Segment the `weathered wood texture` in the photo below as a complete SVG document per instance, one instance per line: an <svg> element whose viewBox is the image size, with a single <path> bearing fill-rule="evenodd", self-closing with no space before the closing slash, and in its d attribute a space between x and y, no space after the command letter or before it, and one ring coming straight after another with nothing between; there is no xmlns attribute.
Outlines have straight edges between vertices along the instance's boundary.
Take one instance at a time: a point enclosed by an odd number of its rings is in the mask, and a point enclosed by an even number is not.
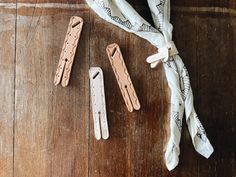
<svg viewBox="0 0 236 177"><path fill-rule="evenodd" d="M180 162L178 167L173 172L168 172L163 162L163 150L165 143L164 135L167 129L164 125L168 123L170 94L162 65L153 70L145 62L145 58L155 52L155 48L147 42L104 21L88 8L84 0L63 1L59 0L24 0L12 1L0 0L0 87L0 177L147 177L236 177L235 155L236 95L236 35L236 4L234 0L222 0L218 1L210 0L181 0L172 2L172 21L174 28L174 40L190 74L195 100L196 109L214 147L216 151L208 161L196 153L192 145L185 121L183 121ZM96 141L94 137L89 91L88 69L92 66L99 66L103 68L104 74L110 137L108 141ZM71 82L68 88L54 87L53 81L68 23L72 14L84 17L85 23L73 67ZM114 42L119 44L142 106L141 110L133 113L129 113L124 103L105 51L106 46ZM129 2L152 24L146 0L139 1L130 0Z"/></svg>
<svg viewBox="0 0 236 177"><path fill-rule="evenodd" d="M16 13L15 4L11 5L12 10L11 13L8 13L8 10L0 7L0 49L0 72L1 70L0 79L0 137L0 176L3 177L13 176L13 154L14 149L13 145L14 131L14 118L15 114L14 107L14 73L15 73L14 69L15 65L14 61L15 53L15 25Z"/></svg>
<svg viewBox="0 0 236 177"><path fill-rule="evenodd" d="M15 154L14 159L14 168L15 176L87 176L88 170L88 136L89 104L89 88L87 76L87 72L89 68L89 33L90 29L89 22L89 9L74 10L68 9L62 9L53 11L49 9L39 8L29 9L23 6L18 9L17 24L16 53L16 94L15 141L14 150ZM67 88L55 87L53 83L54 74L59 60L60 52L70 17L75 14L84 18L85 22L84 29L75 60L70 87Z"/></svg>

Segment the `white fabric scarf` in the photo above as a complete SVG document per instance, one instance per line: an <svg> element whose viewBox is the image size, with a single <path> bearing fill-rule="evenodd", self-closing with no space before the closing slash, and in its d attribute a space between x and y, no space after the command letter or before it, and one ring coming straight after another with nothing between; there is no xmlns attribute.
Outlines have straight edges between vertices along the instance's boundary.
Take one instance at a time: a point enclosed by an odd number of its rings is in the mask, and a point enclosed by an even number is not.
<svg viewBox="0 0 236 177"><path fill-rule="evenodd" d="M187 125L191 136L193 145L196 151L207 158L212 154L214 150L207 137L204 129L196 114L193 104L193 96L188 73L181 58L176 54L171 56L168 49L172 46L172 26L169 21L170 17L170 0L147 0L149 7L151 11L155 26L155 29L136 12L129 3L124 0L86 0L89 5L100 17L113 24L127 31L135 34L149 41L150 43L158 48L158 54L149 57L147 60L151 65L152 68L156 66L159 62L163 62L164 67L169 86L171 90L171 102L170 125L170 136L168 140L164 157L167 168L170 170L174 169L178 164L180 151L179 146L181 136L182 122L183 116L185 111Z"/></svg>

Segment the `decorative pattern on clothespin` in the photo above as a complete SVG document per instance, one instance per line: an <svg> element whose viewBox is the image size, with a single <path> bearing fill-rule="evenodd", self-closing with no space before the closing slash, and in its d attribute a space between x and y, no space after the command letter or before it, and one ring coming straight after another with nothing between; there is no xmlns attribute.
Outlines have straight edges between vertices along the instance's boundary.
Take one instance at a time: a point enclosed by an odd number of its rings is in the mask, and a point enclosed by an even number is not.
<svg viewBox="0 0 236 177"><path fill-rule="evenodd" d="M83 25L83 19L80 17L74 16L72 17L71 17L69 25L65 39L60 57L59 63L57 69L54 81L54 84L57 85L61 83L62 86L65 87L69 84L69 81L71 73L73 63L77 47L78 43L81 33Z"/></svg>
<svg viewBox="0 0 236 177"><path fill-rule="evenodd" d="M108 139L109 135L108 125L107 120L106 106L105 99L104 86L103 73L101 68L97 67L91 67L89 71L90 82L91 98L93 114L94 126L95 139L99 140L102 138L104 139Z"/></svg>
<svg viewBox="0 0 236 177"><path fill-rule="evenodd" d="M118 83L122 94L126 105L128 109L128 111L133 112L134 108L135 110L139 110L141 106L137 96L128 72L123 58L122 54L118 45L114 43L107 46L107 53L112 67L116 77Z"/></svg>

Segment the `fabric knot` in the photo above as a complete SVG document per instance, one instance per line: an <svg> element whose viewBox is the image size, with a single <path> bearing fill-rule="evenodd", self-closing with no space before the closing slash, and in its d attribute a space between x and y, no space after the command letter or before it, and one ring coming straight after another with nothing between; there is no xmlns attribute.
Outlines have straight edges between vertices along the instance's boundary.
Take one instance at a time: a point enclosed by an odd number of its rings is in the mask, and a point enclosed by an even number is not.
<svg viewBox="0 0 236 177"><path fill-rule="evenodd" d="M148 57L146 61L150 64L151 68L155 68L160 62L167 62L169 59L169 57L174 56L178 54L178 51L173 41L169 42L167 42L167 44L165 46L158 48L158 53L155 54Z"/></svg>

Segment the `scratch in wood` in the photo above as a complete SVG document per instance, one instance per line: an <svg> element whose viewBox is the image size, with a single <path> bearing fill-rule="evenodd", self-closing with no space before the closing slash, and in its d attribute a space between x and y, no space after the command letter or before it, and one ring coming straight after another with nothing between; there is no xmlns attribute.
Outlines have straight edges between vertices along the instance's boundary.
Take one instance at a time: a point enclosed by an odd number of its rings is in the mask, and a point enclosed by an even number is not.
<svg viewBox="0 0 236 177"><path fill-rule="evenodd" d="M26 36L27 41L28 41L29 33L30 33L33 21L36 8L36 4L34 4L33 9L33 14L32 14L30 23L28 32Z"/></svg>

